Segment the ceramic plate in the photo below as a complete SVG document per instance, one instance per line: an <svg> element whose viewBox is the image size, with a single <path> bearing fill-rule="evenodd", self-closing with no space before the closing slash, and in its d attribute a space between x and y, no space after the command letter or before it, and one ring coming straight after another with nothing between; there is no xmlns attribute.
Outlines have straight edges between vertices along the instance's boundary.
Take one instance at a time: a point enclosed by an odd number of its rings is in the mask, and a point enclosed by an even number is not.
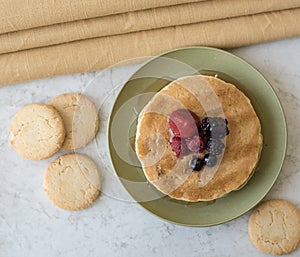
<svg viewBox="0 0 300 257"><path fill-rule="evenodd" d="M280 103L273 89L266 79L252 66L237 56L219 49L204 47L191 47L171 51L150 60L141 67L124 86L117 97L111 113L108 130L108 137L111 160L116 172L125 188L140 205L158 217L173 223L189 226L209 226L224 223L240 216L252 208L261 201L271 188L279 174L285 157L287 135L285 117ZM138 113L154 94L171 81L183 76L199 74L216 75L223 80L234 84L249 97L261 123L264 142L260 161L252 178L241 190L232 192L220 199L210 202L189 203L175 200L161 194L147 182L134 152L134 139L136 128L136 121Z"/></svg>

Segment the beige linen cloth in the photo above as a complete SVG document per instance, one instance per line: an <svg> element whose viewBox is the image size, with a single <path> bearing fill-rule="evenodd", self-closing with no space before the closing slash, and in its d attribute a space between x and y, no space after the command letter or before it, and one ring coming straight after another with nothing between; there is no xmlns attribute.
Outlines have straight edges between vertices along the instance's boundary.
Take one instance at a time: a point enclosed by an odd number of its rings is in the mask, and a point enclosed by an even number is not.
<svg viewBox="0 0 300 257"><path fill-rule="evenodd" d="M208 1L194 0L160 0L152 1L144 0L110 1L106 0L72 1L47 1L29 0L25 1L11 0L10 4L22 2L23 11L13 11L7 1L0 2L0 66L1 74L0 85L65 74L99 70L129 59L155 55L174 48L198 45L204 45L225 48L231 48L266 41L292 37L300 35L300 0L212 0ZM4 13L3 8L8 9Z"/></svg>

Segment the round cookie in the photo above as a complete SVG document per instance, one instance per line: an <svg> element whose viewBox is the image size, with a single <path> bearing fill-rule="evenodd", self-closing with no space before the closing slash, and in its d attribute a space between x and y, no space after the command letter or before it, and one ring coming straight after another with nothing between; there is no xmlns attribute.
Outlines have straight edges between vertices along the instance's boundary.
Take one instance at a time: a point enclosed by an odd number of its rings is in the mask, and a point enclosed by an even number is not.
<svg viewBox="0 0 300 257"><path fill-rule="evenodd" d="M49 103L54 106L59 112L63 118L66 130L66 136L65 141L62 147L65 150L72 150L80 148L88 144L95 136L98 130L99 120L97 110L93 102L89 100L86 96L78 93L72 93L68 94L63 94L58 96Z"/></svg>
<svg viewBox="0 0 300 257"><path fill-rule="evenodd" d="M61 156L48 165L44 179L44 190L50 200L57 206L66 210L79 210L84 209L91 205L97 198L100 192L100 177L97 166L90 158L85 155L72 153Z"/></svg>
<svg viewBox="0 0 300 257"><path fill-rule="evenodd" d="M10 130L11 134L11 143L14 149L23 157L32 160L40 160L48 158L55 154L61 147L65 138L65 132L63 120L56 109L48 105L40 103L26 105L13 118Z"/></svg>
<svg viewBox="0 0 300 257"><path fill-rule="evenodd" d="M248 230L250 238L255 247L265 253L276 255L280 255L290 253L296 249L300 242L300 213L296 206L285 200L274 199L263 202L255 209L250 218L248 226Z"/></svg>

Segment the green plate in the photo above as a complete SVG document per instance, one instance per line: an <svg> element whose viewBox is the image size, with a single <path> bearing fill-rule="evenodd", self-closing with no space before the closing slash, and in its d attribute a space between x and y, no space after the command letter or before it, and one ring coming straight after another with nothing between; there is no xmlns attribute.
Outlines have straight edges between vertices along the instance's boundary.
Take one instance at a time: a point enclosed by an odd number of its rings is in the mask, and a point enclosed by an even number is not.
<svg viewBox="0 0 300 257"><path fill-rule="evenodd" d="M117 97L110 116L108 131L108 140L111 160L117 174L125 188L140 205L158 217L173 223L189 226L209 226L224 223L240 216L248 211L261 201L271 188L279 174L285 157L287 137L285 117L280 103L273 89L266 79L252 66L240 58L223 50L206 47L191 47L171 51L154 58L143 65L130 79L124 86ZM147 182L134 152L134 140L137 114L154 94L148 92L157 92L171 81L183 76L198 74L216 75L225 81L233 83L249 97L261 122L264 141L261 157L257 168L253 176L244 188L238 191L232 192L222 198L212 202L189 203L175 200L161 194Z"/></svg>

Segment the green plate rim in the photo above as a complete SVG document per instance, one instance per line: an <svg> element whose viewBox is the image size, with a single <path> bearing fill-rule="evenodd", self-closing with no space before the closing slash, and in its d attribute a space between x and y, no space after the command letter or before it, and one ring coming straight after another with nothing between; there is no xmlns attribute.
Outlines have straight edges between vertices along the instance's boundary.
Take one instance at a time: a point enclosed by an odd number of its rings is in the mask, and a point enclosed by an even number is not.
<svg viewBox="0 0 300 257"><path fill-rule="evenodd" d="M116 103L126 86L127 82L131 80L138 72L151 62L160 57L179 51L183 51L189 49L198 49L214 51L227 55L231 58L234 58L240 61L253 70L262 78L271 91L274 97L279 108L281 114L283 118L283 126L284 130L283 139L285 143L283 147L283 152L281 161L278 167L278 173L277 173L269 187L263 195L250 207L246 209L242 212L234 216L224 220L220 222L215 222L203 224L187 224L167 219L148 209L141 203L135 200L135 198L129 193L124 185L120 179L120 181L125 190L136 203L149 213L160 219L173 224L182 226L191 227L207 227L219 225L233 220L243 215L255 207L258 203L262 201L264 197L268 194L274 185L277 179L280 174L286 157L288 134L286 118L285 113L279 98L270 82L269 82L261 72L241 57L224 50L217 48L205 46L191 46L187 47L177 48L165 52L159 55L152 57L141 65L127 80L122 87L116 96L113 104L111 108L108 121L107 132L107 142L110 158L110 162L114 170L115 174L119 179L119 176L112 159L111 152L112 142L111 138L111 134L112 114L115 108Z"/></svg>

